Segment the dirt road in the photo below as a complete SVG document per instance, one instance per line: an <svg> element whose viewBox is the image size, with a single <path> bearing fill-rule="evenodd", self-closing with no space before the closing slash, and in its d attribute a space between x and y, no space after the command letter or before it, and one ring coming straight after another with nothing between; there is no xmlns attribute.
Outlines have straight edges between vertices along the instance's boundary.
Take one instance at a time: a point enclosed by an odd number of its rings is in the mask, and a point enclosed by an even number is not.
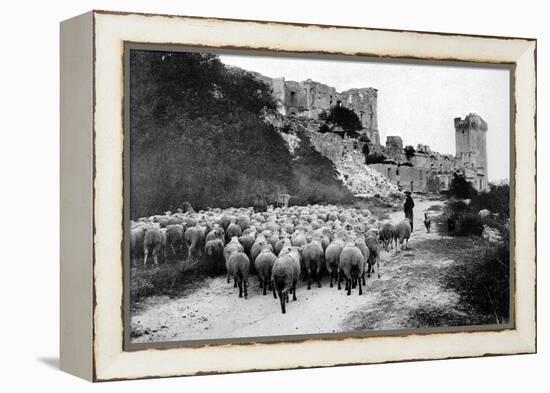
<svg viewBox="0 0 550 393"><path fill-rule="evenodd" d="M322 281L323 287L318 289L314 284L310 290L301 282L297 292L298 301L289 303L286 315L281 314L279 302L269 294L263 297L255 276L250 279L249 299L239 299L236 290L222 277L207 280L203 286L176 299L165 296L150 297L141 303L139 309L132 317L133 342L153 342L258 336L263 336L344 332L359 329L391 329L420 327L418 319L413 317L417 311L437 307L453 309L458 300L458 295L442 288L439 283L440 269L453 264L453 260L442 258L422 249L422 241L442 238L432 224L432 232L428 234L423 223L424 212L432 207L431 215L441 214L436 206L442 206L442 201L418 200L415 209L414 230L407 250L397 253L393 251L382 253L380 280L374 275L367 280L366 289L361 297L354 289L351 296L346 296L346 292L329 287L327 277ZM391 221L396 222L404 217L403 212L390 213Z"/></svg>

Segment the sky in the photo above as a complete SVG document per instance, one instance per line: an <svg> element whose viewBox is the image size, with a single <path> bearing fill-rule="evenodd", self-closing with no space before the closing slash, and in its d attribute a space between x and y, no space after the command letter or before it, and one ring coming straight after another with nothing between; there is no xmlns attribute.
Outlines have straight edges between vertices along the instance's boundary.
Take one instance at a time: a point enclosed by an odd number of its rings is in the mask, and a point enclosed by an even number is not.
<svg viewBox="0 0 550 393"><path fill-rule="evenodd" d="M510 99L509 73L508 69L438 65L390 63L325 59L314 59L252 55L224 55L219 56L223 63L236 66L271 77L283 77L287 80L303 81L307 78L335 87L338 93L351 88L372 87L378 89L378 124L381 143L385 145L386 135L401 135L404 145L428 144L433 151L455 154L454 118L467 116L471 111L476 113L488 122L487 143L488 165L488 176L490 183L509 179Z"/></svg>

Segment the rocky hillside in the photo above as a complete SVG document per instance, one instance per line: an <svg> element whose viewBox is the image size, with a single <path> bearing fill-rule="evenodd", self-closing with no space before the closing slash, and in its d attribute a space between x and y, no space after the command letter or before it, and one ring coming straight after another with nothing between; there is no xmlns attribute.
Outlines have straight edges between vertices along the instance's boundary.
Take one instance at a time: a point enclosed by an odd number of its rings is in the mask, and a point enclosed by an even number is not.
<svg viewBox="0 0 550 393"><path fill-rule="evenodd" d="M287 117L276 114L270 114L267 118L270 123L274 125L286 142L290 153L295 156L301 141L300 135L305 135L314 149L333 163L338 174L339 180L356 196L371 196L378 195L386 197L393 193L399 193L398 188L385 177L378 172L364 164L364 156L361 151L362 144L355 139L345 138L333 133L322 133L318 132L321 124L317 121L309 119L302 119Z"/></svg>

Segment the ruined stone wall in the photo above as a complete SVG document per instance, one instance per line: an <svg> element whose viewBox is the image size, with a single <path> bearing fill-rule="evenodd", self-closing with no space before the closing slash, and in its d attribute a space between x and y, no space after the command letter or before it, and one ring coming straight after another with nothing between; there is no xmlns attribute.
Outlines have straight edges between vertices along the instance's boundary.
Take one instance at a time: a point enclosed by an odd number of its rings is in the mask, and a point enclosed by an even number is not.
<svg viewBox="0 0 550 393"><path fill-rule="evenodd" d="M389 178L392 183L399 187L404 191L421 192L440 192L448 189L453 175L457 169L457 160L451 155L434 152L426 145L420 145L420 148L411 157L407 158L401 138L389 135L386 146L381 146L377 151L385 155L388 159L386 163L371 164L370 167Z"/></svg>
<svg viewBox="0 0 550 393"><path fill-rule="evenodd" d="M378 130L377 113L377 89L371 88L362 88L360 89L351 89L339 94L339 99L345 107L352 110L356 113L365 129L370 130Z"/></svg>
<svg viewBox="0 0 550 393"><path fill-rule="evenodd" d="M334 87L308 79L301 82L285 80L284 78L272 78L256 73L252 74L272 88L273 96L277 102L279 112L284 115L290 115L318 120L320 114L334 106L341 105L354 111L359 118L366 134L374 145L380 145L377 114L377 90L373 88L366 88L352 89L339 93Z"/></svg>

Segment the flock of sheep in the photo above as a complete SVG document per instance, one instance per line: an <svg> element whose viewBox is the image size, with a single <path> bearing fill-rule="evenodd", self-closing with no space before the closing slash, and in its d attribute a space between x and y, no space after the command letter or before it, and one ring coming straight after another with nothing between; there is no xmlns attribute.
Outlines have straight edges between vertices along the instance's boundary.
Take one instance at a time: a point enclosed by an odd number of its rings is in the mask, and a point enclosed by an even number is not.
<svg viewBox="0 0 550 393"><path fill-rule="evenodd" d="M183 261L192 259L211 264L218 273L227 273L227 282L233 277L235 287L239 287L239 297L247 298L248 279L250 274L257 274L264 296L269 288L275 298L279 297L282 313L286 312L285 306L289 299L289 293L296 301L296 285L302 272L310 290L312 278L320 288L322 274L328 274L331 288L335 279L340 290L343 280L348 296L357 285L359 296L365 283L365 273L369 278L375 271L380 279L380 251L382 246L386 249L407 247L411 231L410 221L406 219L396 224L379 222L367 209L341 208L331 205L318 205L283 207L264 209L242 208L218 209L196 212L186 203L183 210L157 215L131 222L131 243L132 265L137 266L136 260L143 258L143 265L147 265L151 260L156 264L160 255L184 256Z"/></svg>

